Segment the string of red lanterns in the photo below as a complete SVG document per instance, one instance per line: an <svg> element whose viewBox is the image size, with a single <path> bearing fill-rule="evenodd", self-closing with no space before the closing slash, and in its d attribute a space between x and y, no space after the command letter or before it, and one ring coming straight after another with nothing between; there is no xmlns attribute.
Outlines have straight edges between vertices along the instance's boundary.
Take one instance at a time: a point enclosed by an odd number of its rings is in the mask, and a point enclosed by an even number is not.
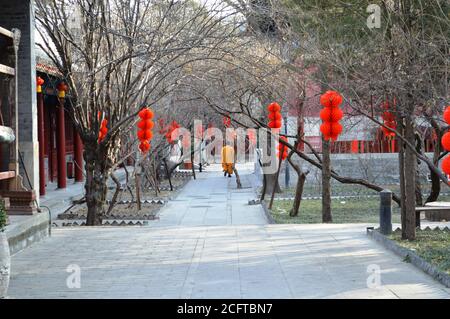
<svg viewBox="0 0 450 319"><path fill-rule="evenodd" d="M280 158L281 161L283 161L287 159L289 155L288 149L285 145L281 143L281 140L288 142L288 140L286 137L282 136L280 137L280 141L278 145L277 157Z"/></svg>
<svg viewBox="0 0 450 319"><path fill-rule="evenodd" d="M274 129L280 129L282 125L282 123L281 106L277 103L275 102L270 104L267 108L269 113L268 116L269 121L268 126L269 128Z"/></svg>
<svg viewBox="0 0 450 319"><path fill-rule="evenodd" d="M450 151L450 132L446 132L443 136L441 140L441 143L443 147L446 151ZM446 156L443 160L441 164L442 170L446 175L450 175L450 156ZM450 105L445 109L443 117L445 122L449 125L450 125Z"/></svg>
<svg viewBox="0 0 450 319"><path fill-rule="evenodd" d="M150 142L153 137L153 133L152 130L154 126L154 122L152 120L154 116L153 111L149 108L144 108L139 112L139 116L140 120L137 125L139 129L137 135L140 142L139 148L142 153L146 153L150 150L151 146Z"/></svg>
<svg viewBox="0 0 450 319"><path fill-rule="evenodd" d="M341 133L343 132L343 127L340 123L343 117L343 111L338 107L342 104L343 100L342 96L336 91L328 91L320 97L320 104L324 107L320 113L320 117L323 123L320 128L321 133L322 133L325 140L327 141L331 140L336 141Z"/></svg>

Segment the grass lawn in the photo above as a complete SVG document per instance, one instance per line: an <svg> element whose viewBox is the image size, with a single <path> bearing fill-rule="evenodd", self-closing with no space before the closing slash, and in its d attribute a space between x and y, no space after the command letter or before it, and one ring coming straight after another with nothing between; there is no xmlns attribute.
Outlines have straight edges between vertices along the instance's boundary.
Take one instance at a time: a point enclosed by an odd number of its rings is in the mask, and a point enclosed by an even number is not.
<svg viewBox="0 0 450 319"><path fill-rule="evenodd" d="M425 230L417 232L417 239L414 241L407 241L401 240L401 233L395 233L389 237L394 240L403 247L413 250L418 255L441 270L450 275L450 232L429 230Z"/></svg>
<svg viewBox="0 0 450 319"><path fill-rule="evenodd" d="M340 184L334 183L336 184L332 184L332 196L364 195L378 195L377 191L372 190L360 185L354 185ZM321 196L321 189L320 185L305 184L304 193L304 197L317 196ZM384 189L388 189L392 191L397 194L400 192L399 185L385 184L387 185L381 185ZM295 192L295 187L290 187L283 190L284 196L294 196ZM422 183L422 190L423 194L428 194L430 191L430 183ZM446 188L443 184L442 193L449 193L450 189Z"/></svg>
<svg viewBox="0 0 450 319"><path fill-rule="evenodd" d="M360 199L332 200L332 207L333 221L338 224L343 223L379 223L379 208L380 202L378 198L358 198ZM289 216L289 212L292 207L292 201L287 201L275 200L272 211L272 215L277 224L307 224L322 223L321 208L321 200L303 200L300 207L300 212L298 217L292 218ZM392 223L400 223L400 211L397 205L393 205L393 210Z"/></svg>

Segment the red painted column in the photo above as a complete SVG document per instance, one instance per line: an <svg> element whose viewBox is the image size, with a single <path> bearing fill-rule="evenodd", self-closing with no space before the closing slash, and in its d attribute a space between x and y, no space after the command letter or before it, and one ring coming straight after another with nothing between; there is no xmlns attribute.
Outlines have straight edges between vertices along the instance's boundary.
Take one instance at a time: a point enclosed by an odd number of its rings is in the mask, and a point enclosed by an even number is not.
<svg viewBox="0 0 450 319"><path fill-rule="evenodd" d="M67 184L67 177L66 158L65 135L65 123L64 104L65 98L58 98L59 104L57 111L57 151L58 173L58 188L66 188Z"/></svg>
<svg viewBox="0 0 450 319"><path fill-rule="evenodd" d="M81 138L76 130L75 125L74 127L74 158L75 182L83 182L84 178L83 177L83 144Z"/></svg>
<svg viewBox="0 0 450 319"><path fill-rule="evenodd" d="M44 102L42 90L38 90L37 96L38 116L38 129L39 151L39 179L40 195L43 196L46 194L46 188L45 167L44 156L45 150L45 146L44 123Z"/></svg>

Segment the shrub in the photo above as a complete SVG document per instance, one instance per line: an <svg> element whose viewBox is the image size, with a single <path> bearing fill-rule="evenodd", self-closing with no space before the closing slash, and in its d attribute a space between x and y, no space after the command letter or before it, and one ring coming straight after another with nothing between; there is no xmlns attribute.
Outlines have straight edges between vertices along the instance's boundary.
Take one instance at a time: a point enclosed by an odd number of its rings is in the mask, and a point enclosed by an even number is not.
<svg viewBox="0 0 450 319"><path fill-rule="evenodd" d="M6 226L7 220L6 210L5 208L4 201L0 199L0 232L3 231L5 226Z"/></svg>

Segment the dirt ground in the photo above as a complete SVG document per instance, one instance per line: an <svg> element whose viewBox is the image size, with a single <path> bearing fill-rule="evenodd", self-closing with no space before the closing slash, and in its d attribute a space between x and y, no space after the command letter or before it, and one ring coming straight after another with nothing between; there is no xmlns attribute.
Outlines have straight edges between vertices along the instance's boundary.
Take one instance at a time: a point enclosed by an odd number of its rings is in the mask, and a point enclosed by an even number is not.
<svg viewBox="0 0 450 319"><path fill-rule="evenodd" d="M157 195L154 189L147 187L141 189L141 210L138 210L136 199L135 183L132 179L129 184L133 197L128 189L121 190L117 198L116 204L110 213L105 216L103 220L114 220L118 219L135 220L153 220L157 218L157 214L167 201L174 197L184 186L192 178L188 177L177 177L172 179L172 184L175 191L169 191L169 184L168 180L162 180L159 186L160 190ZM87 216L87 208L85 204L81 204L74 207L68 211L58 216L58 219L63 220L84 220ZM114 195L115 189L113 186L108 192L107 198L109 202ZM152 201L153 200L163 201L162 202L150 203L144 201ZM105 207L108 209L109 204Z"/></svg>

